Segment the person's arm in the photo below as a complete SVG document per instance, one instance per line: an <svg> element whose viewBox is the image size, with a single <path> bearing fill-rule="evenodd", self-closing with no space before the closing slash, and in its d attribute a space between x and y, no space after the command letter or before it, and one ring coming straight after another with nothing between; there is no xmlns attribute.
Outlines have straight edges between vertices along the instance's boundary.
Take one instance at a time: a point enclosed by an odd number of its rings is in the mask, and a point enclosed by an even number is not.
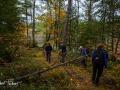
<svg viewBox="0 0 120 90"><path fill-rule="evenodd" d="M86 58L88 55L87 54L87 50L85 48L85 54Z"/></svg>
<svg viewBox="0 0 120 90"><path fill-rule="evenodd" d="M51 47L51 52L52 50L52 45Z"/></svg>
<svg viewBox="0 0 120 90"><path fill-rule="evenodd" d="M107 70L107 56L105 51L103 52L104 56L104 65Z"/></svg>
<svg viewBox="0 0 120 90"><path fill-rule="evenodd" d="M92 62L93 64L94 54L94 50L92 53Z"/></svg>
<svg viewBox="0 0 120 90"><path fill-rule="evenodd" d="M62 49L60 48L58 53L59 53L60 56L62 53Z"/></svg>
<svg viewBox="0 0 120 90"><path fill-rule="evenodd" d="M45 51L47 51L47 45L45 48Z"/></svg>
<svg viewBox="0 0 120 90"><path fill-rule="evenodd" d="M97 50L93 50L92 53L92 64L94 59L94 54L96 51Z"/></svg>

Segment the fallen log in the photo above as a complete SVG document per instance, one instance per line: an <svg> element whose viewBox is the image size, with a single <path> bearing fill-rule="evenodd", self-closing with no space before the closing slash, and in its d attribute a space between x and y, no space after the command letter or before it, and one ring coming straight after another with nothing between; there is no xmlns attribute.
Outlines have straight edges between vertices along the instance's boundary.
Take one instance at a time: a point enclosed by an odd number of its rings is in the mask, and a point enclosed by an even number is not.
<svg viewBox="0 0 120 90"><path fill-rule="evenodd" d="M31 76L37 75L44 72L51 70L60 66L64 65L68 63L70 63L79 59L81 59L81 57L78 57L78 58L68 61L67 61L63 63L61 63L57 65L55 65L43 70L39 70L33 73L25 75L26 76L23 76L15 78L14 79L15 82L20 81Z"/></svg>

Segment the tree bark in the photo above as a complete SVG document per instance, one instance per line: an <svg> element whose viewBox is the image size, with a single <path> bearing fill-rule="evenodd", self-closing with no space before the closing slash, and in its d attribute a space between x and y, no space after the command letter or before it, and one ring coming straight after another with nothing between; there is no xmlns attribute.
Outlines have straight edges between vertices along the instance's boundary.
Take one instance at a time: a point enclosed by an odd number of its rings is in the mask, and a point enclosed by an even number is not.
<svg viewBox="0 0 120 90"><path fill-rule="evenodd" d="M69 15L71 10L72 0L68 0L68 6L67 10L66 19L65 21L63 34L62 40L65 45L66 43L66 39L68 28Z"/></svg>
<svg viewBox="0 0 120 90"><path fill-rule="evenodd" d="M101 32L102 36L101 34L102 38L102 43L105 43L105 35L104 37L105 30L106 18L106 7L107 7L106 3L102 3L103 5L103 9L104 11L103 16L102 29L102 34ZM102 1L104 2L106 0Z"/></svg>
<svg viewBox="0 0 120 90"><path fill-rule="evenodd" d="M28 44L28 38L29 40L28 33L28 17L27 13L28 13L27 0L25 0L25 4L26 14L26 24L27 36L27 46Z"/></svg>
<svg viewBox="0 0 120 90"><path fill-rule="evenodd" d="M35 47L35 4L36 0L34 0L33 3L33 22L32 33L32 37L33 41L32 46Z"/></svg>
<svg viewBox="0 0 120 90"><path fill-rule="evenodd" d="M115 50L115 54L117 54L118 45L120 41L120 39L118 37L117 40Z"/></svg>

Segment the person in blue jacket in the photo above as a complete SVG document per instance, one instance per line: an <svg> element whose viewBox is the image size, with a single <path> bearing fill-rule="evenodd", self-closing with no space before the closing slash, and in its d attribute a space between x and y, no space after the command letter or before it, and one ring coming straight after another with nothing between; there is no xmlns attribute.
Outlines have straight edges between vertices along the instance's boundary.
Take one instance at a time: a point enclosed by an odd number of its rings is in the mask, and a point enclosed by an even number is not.
<svg viewBox="0 0 120 90"><path fill-rule="evenodd" d="M87 57L87 54L86 49L81 46L79 48L82 59L82 61L81 61L85 68L87 67L86 61Z"/></svg>
<svg viewBox="0 0 120 90"><path fill-rule="evenodd" d="M47 43L46 47L45 48L46 54L46 58L49 63L51 61L51 57L52 45L51 47L50 43Z"/></svg>
<svg viewBox="0 0 120 90"><path fill-rule="evenodd" d="M107 70L107 54L105 50L104 51L104 46L101 42L99 45L98 43L97 49L93 51L92 56L93 72L92 77L93 84L94 82L97 87L99 84L99 80L102 74L104 66Z"/></svg>

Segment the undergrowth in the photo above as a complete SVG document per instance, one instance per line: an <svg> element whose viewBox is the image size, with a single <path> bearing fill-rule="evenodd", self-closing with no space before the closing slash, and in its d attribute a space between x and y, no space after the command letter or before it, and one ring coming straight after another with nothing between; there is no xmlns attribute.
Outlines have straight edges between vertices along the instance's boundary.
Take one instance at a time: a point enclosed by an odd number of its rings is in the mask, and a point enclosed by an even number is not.
<svg viewBox="0 0 120 90"><path fill-rule="evenodd" d="M9 79L23 76L34 72L38 70L42 70L47 68L51 66L52 64L53 63L48 63L43 55L43 52L39 49L41 48L28 48L22 47L20 51L21 55L19 58L10 63L4 63L4 65L0 65L0 80L3 81L7 79ZM1 87L0 85L0 90L68 90L71 88L72 88L71 84L71 80L72 80L70 76L66 75L66 73L64 72L62 67L58 68L48 71L44 73L34 75L24 79L18 86L13 86L7 87L5 86ZM115 81L116 89L120 88L120 66L120 62L110 62L109 60L108 65L108 70L109 74ZM92 73L92 66L91 59L90 57L87 61L87 66L89 67L85 70L86 69L79 69L82 65L80 61L81 60L78 60L70 64L71 70L76 70L76 71L85 75L86 71L89 73ZM76 56L71 53L68 53L67 59L70 60L76 57ZM58 55L58 53L56 54L55 50L53 55L52 60L56 60L56 55ZM90 90L88 86L87 86L83 88L86 90ZM75 79L78 81L85 77L81 75L82 77L83 78L79 77L79 79ZM79 90L80 89L75 89L76 87L77 86L73 86L74 87L73 90ZM75 80L73 83L76 85L76 84ZM88 82L89 82L88 80L85 84ZM96 89L94 90L98 90L100 89ZM74 71L71 72L75 73ZM58 57L57 59L59 59ZM90 74L89 76L91 76ZM103 90L105 90L104 88ZM78 58L78 55L77 56Z"/></svg>

